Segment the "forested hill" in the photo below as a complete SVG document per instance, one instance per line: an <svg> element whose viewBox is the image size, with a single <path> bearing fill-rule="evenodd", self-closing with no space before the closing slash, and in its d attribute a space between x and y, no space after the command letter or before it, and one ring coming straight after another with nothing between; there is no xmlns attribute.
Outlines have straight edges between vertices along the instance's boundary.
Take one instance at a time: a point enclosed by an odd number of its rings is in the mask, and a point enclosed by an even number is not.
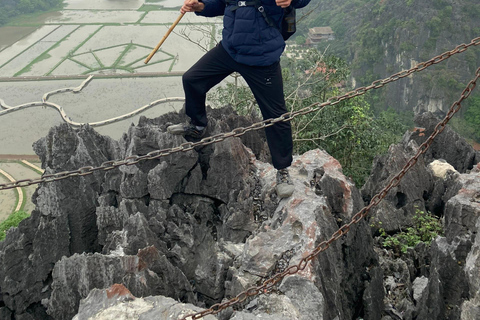
<svg viewBox="0 0 480 320"><path fill-rule="evenodd" d="M418 63L426 60L480 36L480 2L476 0L318 0L318 7L308 17L300 28L319 26L331 26L336 35L337 40L324 43L323 49L328 45L328 52L344 57L351 64L354 83L358 86L368 84L379 78L384 78L392 74L411 67ZM467 83L473 78L476 68L480 67L480 47L473 47L465 52L449 59L445 62L411 77L390 85L376 96L377 108L393 107L398 110L414 110L418 112L428 110L433 112L442 113L456 100Z"/></svg>
<svg viewBox="0 0 480 320"><path fill-rule="evenodd" d="M40 11L44 11L60 6L63 2L63 0L0 0L0 26L6 24L9 20L18 15L32 13Z"/></svg>

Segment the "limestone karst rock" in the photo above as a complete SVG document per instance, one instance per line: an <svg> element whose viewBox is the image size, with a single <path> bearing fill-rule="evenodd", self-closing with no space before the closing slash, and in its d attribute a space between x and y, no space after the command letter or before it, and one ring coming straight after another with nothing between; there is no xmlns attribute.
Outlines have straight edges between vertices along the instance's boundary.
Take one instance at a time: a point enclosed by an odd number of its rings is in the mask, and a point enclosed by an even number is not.
<svg viewBox="0 0 480 320"><path fill-rule="evenodd" d="M4 242L0 243L0 316L4 319L111 319L158 319L160 314L175 317L188 314L235 296L244 290L297 263L353 217L364 205L361 193L343 173L339 162L320 149L296 156L290 170L296 188L292 197L283 200L277 199L274 188L275 171L268 161L267 147L261 131L253 131L240 138L230 138L215 144L107 171L100 170L91 175L40 184L34 197L36 207L31 217L9 232ZM478 237L479 226L478 171L463 172L440 181L427 170L427 161L421 161L399 186L370 217L383 217L387 208L394 208L402 215L419 202L424 209L435 208L437 213L445 216L445 238L437 238L431 247L419 246L412 250L413 262L391 257L375 245L370 222L362 220L315 258L298 274L285 277L269 293L250 298L239 306L205 318L226 320L281 319L289 320L378 319L388 320L403 312L406 320L427 313L435 304L438 318L470 319L478 313ZM86 166L98 166L105 161L146 154L151 151L174 147L186 142L183 138L165 133L169 124L185 120L183 114L171 113L154 119L141 118L118 142L100 135L87 126L77 131L63 125L53 128L47 137L36 143L35 148L48 174ZM377 165L363 194L366 200L419 144L411 140L390 148L389 165ZM231 108L211 109L208 133L212 135L250 124L252 119L236 115ZM390 299L402 287L407 296L401 303ZM408 216L389 223L394 227L409 224ZM458 290L445 296L453 282L463 284ZM459 307L448 313L451 302Z"/></svg>
<svg viewBox="0 0 480 320"><path fill-rule="evenodd" d="M477 319L479 312L478 289L475 285L480 277L478 259L478 240L476 236L479 232L480 214L480 172L475 151L467 142L447 126L444 131L439 135L425 155L390 193L385 201L375 208L368 219L374 233L382 228L391 234L405 230L412 225L412 217L416 210L427 211L441 218L444 230L443 234L436 237L429 248L422 242L399 258L384 250L376 249L380 256L380 264L385 273L386 308L390 313L390 319L395 319L400 315L400 319ZM372 174L362 190L363 197L368 200L385 185L388 181L405 163L404 159L413 155L432 132L439 120L431 114L424 114L417 117L418 126L427 129L407 133L398 145L391 146L388 154L375 160ZM436 158L451 164L458 172L450 170L445 176L437 177L428 167Z"/></svg>

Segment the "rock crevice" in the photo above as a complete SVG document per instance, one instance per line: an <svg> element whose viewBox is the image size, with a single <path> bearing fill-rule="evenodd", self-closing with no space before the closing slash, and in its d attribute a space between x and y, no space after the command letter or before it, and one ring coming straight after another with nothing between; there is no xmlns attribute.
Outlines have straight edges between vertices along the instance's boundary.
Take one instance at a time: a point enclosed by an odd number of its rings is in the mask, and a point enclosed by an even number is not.
<svg viewBox="0 0 480 320"><path fill-rule="evenodd" d="M108 314L118 314L118 319L157 319L161 313L174 318L229 299L298 263L351 219L403 164L420 144L409 132L400 144L391 147L387 155L376 160L369 180L361 191L342 172L340 163L322 150L313 150L295 157L290 170L295 186L294 196L283 200L277 198L275 191L275 169L267 163L266 142L261 132L250 132L240 138L231 138L215 144L111 170L39 185L34 197L36 207L31 217L9 232L0 247L0 316L4 319L103 319ZM475 164L451 163L459 172L439 177L428 166L440 151L435 151L441 145L433 145L433 149L370 214L367 220L362 220L294 275L285 277L265 292L206 319L236 320L243 319L326 319L474 319L478 314L478 255L480 171ZM87 126L75 131L65 124L51 129L49 135L34 145L47 173L70 170L177 146L186 141L181 137L168 135L166 126L186 120L183 114L171 113L155 119L142 118L118 142L102 136ZM401 256L380 246L377 235L379 223L392 234L410 226L416 208L432 210L444 220L445 236L436 238L431 246L419 244ZM212 135L248 125L253 119L236 115L231 108L210 110L208 134ZM442 159L455 159L442 152Z"/></svg>

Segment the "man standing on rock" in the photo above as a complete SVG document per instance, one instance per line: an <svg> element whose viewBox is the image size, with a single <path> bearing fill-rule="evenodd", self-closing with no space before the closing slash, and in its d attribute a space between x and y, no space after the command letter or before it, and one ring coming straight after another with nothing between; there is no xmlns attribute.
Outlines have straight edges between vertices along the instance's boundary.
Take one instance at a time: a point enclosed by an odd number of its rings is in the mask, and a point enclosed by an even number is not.
<svg viewBox="0 0 480 320"><path fill-rule="evenodd" d="M182 13L194 12L198 15L209 17L224 15L224 28L222 34L222 41L214 48L208 52L182 76L186 100L185 105L186 113L190 118L190 123L173 125L167 128L169 133L187 136L198 139L204 136L207 127L206 100L206 95L209 90L233 72L240 73L249 86L260 108L264 119L276 118L287 112L284 96L282 75L280 64L280 57L285 47L285 42L280 31L284 9L291 5L295 8L301 8L307 5L311 0L250 0L246 1L224 0L186 0L180 10ZM293 147L291 127L290 122L279 122L265 129L273 164L277 171L277 183L276 190L279 197L284 198L289 197L294 192L294 187L289 175L288 168L291 164Z"/></svg>

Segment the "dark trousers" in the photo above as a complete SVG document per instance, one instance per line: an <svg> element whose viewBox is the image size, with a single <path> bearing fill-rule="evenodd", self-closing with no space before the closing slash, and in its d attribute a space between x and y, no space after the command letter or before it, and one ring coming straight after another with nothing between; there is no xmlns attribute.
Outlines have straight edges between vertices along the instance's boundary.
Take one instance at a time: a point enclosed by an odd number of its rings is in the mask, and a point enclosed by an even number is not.
<svg viewBox="0 0 480 320"><path fill-rule="evenodd" d="M245 80L249 86L259 106L264 119L276 118L287 112L284 98L281 68L279 62L269 66L250 66L238 63L227 53L221 43L207 53L182 76L186 100L185 105L186 113L191 119L191 123L198 126L207 126L206 101L206 95L209 90L233 72L238 72ZM273 166L277 169L282 169L290 166L292 159L293 142L290 122L279 122L265 129L267 140L272 158Z"/></svg>

